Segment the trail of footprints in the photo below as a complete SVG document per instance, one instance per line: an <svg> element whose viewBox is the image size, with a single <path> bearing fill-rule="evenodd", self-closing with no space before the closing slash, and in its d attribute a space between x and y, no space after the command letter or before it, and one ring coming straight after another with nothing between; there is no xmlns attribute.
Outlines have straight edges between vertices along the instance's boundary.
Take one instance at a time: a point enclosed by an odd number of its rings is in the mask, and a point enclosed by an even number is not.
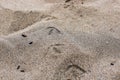
<svg viewBox="0 0 120 80"><path fill-rule="evenodd" d="M83 75L90 72L90 70L92 63L92 58L87 55L83 54L84 53L80 53L78 54L73 54L69 56L65 59L64 60L59 66L58 64L58 68L56 68L53 78L53 79L50 80L81 80L81 77L85 76ZM64 44L58 44L60 43L51 45L48 47L46 55L49 54L49 50L51 49L56 53L62 53L62 51L57 47L62 46L66 45ZM49 30L48 35L51 35L55 33L60 34L62 34L62 32L58 29L54 27L48 27L45 29ZM23 69L21 69L21 65L19 65L15 68L22 73L23 73L27 72ZM25 34L21 34L21 35L23 38L27 38L29 36ZM29 43L30 45L33 44L34 41L30 41ZM114 63L110 63L111 67L112 66L116 65Z"/></svg>

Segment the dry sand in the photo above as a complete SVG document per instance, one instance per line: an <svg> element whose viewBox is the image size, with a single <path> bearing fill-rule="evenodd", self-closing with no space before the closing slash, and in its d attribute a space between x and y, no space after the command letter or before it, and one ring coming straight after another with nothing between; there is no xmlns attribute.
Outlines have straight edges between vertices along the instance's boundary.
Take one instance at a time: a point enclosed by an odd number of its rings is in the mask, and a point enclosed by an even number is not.
<svg viewBox="0 0 120 80"><path fill-rule="evenodd" d="M120 0L0 0L0 80L120 80Z"/></svg>

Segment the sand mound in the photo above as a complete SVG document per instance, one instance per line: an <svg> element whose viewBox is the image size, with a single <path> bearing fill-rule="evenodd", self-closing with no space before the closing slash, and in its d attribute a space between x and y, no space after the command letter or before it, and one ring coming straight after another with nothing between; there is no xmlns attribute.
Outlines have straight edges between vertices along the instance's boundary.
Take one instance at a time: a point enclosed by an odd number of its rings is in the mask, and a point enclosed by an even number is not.
<svg viewBox="0 0 120 80"><path fill-rule="evenodd" d="M30 1L24 0L19 1L15 0L0 0L0 17L1 15L0 22L0 76L0 80L119 80L120 78L120 32L119 22L120 18L119 17L120 13L119 8L120 0L28 0Z"/></svg>
<svg viewBox="0 0 120 80"><path fill-rule="evenodd" d="M1 26L0 29L1 30L0 33L2 35L6 35L20 30L24 29L29 26L39 21L44 20L48 20L55 19L55 17L48 14L48 13L33 11L15 11L7 9L4 9L0 11L1 20L0 21Z"/></svg>

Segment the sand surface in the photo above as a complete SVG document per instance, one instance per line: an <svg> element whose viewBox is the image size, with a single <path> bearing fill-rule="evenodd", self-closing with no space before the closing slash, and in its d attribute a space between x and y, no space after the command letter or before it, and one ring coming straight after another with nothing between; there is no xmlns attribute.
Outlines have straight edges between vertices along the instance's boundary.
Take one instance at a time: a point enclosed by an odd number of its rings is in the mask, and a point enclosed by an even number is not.
<svg viewBox="0 0 120 80"><path fill-rule="evenodd" d="M120 0L0 0L0 80L120 80Z"/></svg>

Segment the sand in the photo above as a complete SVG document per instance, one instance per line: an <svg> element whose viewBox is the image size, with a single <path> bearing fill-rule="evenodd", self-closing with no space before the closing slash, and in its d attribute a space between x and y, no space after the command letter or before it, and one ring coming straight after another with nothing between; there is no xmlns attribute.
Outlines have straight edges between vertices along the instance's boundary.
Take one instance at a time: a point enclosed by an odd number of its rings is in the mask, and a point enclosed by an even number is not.
<svg viewBox="0 0 120 80"><path fill-rule="evenodd" d="M0 80L120 80L120 21L120 0L0 0Z"/></svg>

